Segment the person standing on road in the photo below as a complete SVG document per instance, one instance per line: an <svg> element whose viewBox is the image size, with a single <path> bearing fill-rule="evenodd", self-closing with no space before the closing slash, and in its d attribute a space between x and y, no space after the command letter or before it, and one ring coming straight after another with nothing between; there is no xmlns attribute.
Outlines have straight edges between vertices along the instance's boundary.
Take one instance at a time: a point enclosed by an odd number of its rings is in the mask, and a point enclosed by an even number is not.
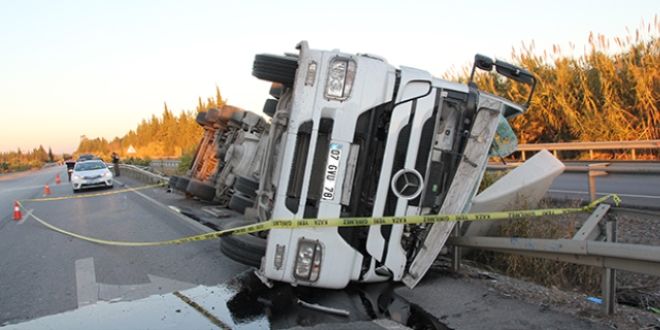
<svg viewBox="0 0 660 330"><path fill-rule="evenodd" d="M75 160L72 159L74 158L69 157L66 161L65 163L67 167L68 179L68 181L71 181L71 174L75 165Z"/></svg>
<svg viewBox="0 0 660 330"><path fill-rule="evenodd" d="M119 158L117 154L114 151L112 154L112 161L114 166L115 172L115 176L118 177L120 176L119 162Z"/></svg>

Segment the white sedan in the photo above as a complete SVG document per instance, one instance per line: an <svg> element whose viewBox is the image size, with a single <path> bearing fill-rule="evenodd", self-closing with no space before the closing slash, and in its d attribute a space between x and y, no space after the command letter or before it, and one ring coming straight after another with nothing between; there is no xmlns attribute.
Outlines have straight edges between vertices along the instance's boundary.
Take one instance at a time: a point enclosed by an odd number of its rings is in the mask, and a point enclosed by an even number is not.
<svg viewBox="0 0 660 330"><path fill-rule="evenodd" d="M104 162L96 160L88 160L81 162L76 162L75 166L71 174L71 182L74 193L86 188L102 187L113 188L113 176L111 172Z"/></svg>

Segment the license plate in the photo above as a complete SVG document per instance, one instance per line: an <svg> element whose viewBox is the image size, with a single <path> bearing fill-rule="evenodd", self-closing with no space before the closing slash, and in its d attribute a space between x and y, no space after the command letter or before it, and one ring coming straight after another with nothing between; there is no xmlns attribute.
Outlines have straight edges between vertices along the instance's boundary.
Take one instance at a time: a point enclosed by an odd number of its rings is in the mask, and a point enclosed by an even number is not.
<svg viewBox="0 0 660 330"><path fill-rule="evenodd" d="M338 173L341 156L341 145L333 143L330 146L327 162L325 173L325 179L323 192L322 197L325 200L329 200L334 199L336 182L337 177Z"/></svg>

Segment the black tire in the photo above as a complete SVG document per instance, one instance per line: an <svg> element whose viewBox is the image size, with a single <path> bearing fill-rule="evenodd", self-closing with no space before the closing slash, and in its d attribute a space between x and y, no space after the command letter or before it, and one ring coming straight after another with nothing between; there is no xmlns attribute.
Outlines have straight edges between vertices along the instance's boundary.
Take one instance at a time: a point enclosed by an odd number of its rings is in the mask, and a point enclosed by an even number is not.
<svg viewBox="0 0 660 330"><path fill-rule="evenodd" d="M175 189L179 190L180 191L185 192L188 190L186 190L190 182L190 178L182 176L178 178Z"/></svg>
<svg viewBox="0 0 660 330"><path fill-rule="evenodd" d="M218 150L218 159L223 161L227 161L225 160L228 149L227 147L223 146L221 146Z"/></svg>
<svg viewBox="0 0 660 330"><path fill-rule="evenodd" d="M215 186L210 185L206 183L196 179L192 179L188 185L186 191L192 195L206 201L213 201L216 195L216 190Z"/></svg>
<svg viewBox="0 0 660 330"><path fill-rule="evenodd" d="M262 112L266 115L272 118L274 114L275 114L278 102L277 100L273 99L267 99L264 105Z"/></svg>
<svg viewBox="0 0 660 330"><path fill-rule="evenodd" d="M284 90L284 88L282 84L278 83L272 83L272 84L269 91L269 95L278 100L279 100Z"/></svg>
<svg viewBox="0 0 660 330"><path fill-rule="evenodd" d="M249 197L254 198L257 196L257 191L259 188L259 182L253 178L244 176L238 176L234 189L238 192Z"/></svg>
<svg viewBox="0 0 660 330"><path fill-rule="evenodd" d="M168 185L171 188L175 188L176 186L177 180L178 182L179 176L177 175L173 175L169 178Z"/></svg>
<svg viewBox="0 0 660 330"><path fill-rule="evenodd" d="M196 121L199 125L203 127L206 126L212 126L212 125L206 118L207 112L205 111L201 111L203 112L199 112L197 116Z"/></svg>
<svg viewBox="0 0 660 330"><path fill-rule="evenodd" d="M218 123L220 120L220 115L221 113L219 109L215 108L211 108L209 109L208 109L205 116L205 120L210 123Z"/></svg>
<svg viewBox="0 0 660 330"><path fill-rule="evenodd" d="M259 268L261 264L261 259L265 256L267 245L267 240L252 234L243 234L245 235L227 236L221 237L220 242L220 250L226 257L239 263L254 267ZM239 220L237 221L227 221L220 226L222 230L235 228L255 223L253 222Z"/></svg>
<svg viewBox="0 0 660 330"><path fill-rule="evenodd" d="M280 83L285 86L293 86L295 78L296 71L298 67L298 58L266 54L258 54L254 58L252 75L260 79Z"/></svg>
<svg viewBox="0 0 660 330"><path fill-rule="evenodd" d="M254 200L240 193L234 193L232 196L228 206L233 210L243 215L246 209L246 208L255 206L254 205Z"/></svg>

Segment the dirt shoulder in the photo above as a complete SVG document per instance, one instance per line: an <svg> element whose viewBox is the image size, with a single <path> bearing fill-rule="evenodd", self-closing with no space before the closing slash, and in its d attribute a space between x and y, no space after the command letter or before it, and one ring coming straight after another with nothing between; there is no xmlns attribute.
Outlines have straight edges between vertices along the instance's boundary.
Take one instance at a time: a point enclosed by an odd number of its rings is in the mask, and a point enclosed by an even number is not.
<svg viewBox="0 0 660 330"><path fill-rule="evenodd" d="M633 329L660 329L660 315L623 305L616 305L614 315L604 315L601 311L602 306L588 300L589 296L579 292L570 292L542 286L522 280L505 276L464 264L458 274L452 271L448 260L439 259L419 286L408 292L400 289L396 293L414 303L418 303L431 313L437 316L452 329Z"/></svg>

